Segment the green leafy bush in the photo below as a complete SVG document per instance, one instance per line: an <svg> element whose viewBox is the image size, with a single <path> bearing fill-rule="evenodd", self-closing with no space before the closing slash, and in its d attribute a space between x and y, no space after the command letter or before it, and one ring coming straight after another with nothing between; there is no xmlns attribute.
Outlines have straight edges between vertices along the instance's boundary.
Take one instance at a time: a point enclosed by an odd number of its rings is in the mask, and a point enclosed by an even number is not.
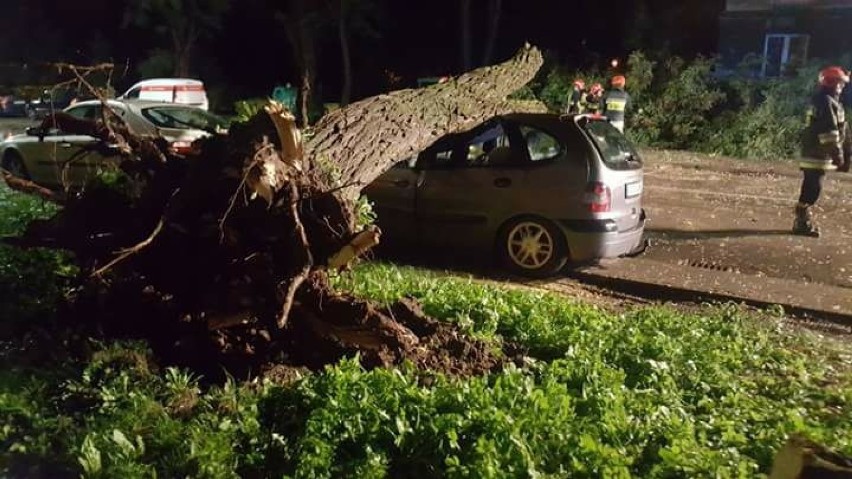
<svg viewBox="0 0 852 479"><path fill-rule="evenodd" d="M715 76L716 64L714 59L700 58L688 61L678 57L652 58L638 50L629 56L627 67L627 91L632 96L628 112L627 135L640 144L651 147L681 149L746 158L765 159L780 159L798 156L800 137L804 124L804 112L813 89L821 60L815 60L799 69L794 75L778 79L752 79L749 72L754 70L754 59L745 59L738 75L722 78ZM597 81L607 85L602 73L596 70L583 72L570 71L558 65L545 66L546 73L531 85L531 94L544 102L553 111L563 111L571 90L571 83L575 77L584 78L588 84Z"/></svg>
<svg viewBox="0 0 852 479"><path fill-rule="evenodd" d="M61 294L66 278L75 272L66 255L54 251L38 249L23 250L0 243L0 332L51 314ZM54 205L33 197L11 191L4 185L0 185L0 236L14 236L20 234L31 220L45 218L57 210Z"/></svg>
<svg viewBox="0 0 852 479"><path fill-rule="evenodd" d="M791 432L800 432L852 454L852 375L843 361L850 353L848 344L791 333L773 322L758 322L734 306L710 307L689 314L658 306L614 313L551 293L489 286L467 279L380 264L366 264L336 280L339 287L382 302L408 295L420 300L427 312L496 342L507 338L529 349L528 365L481 377L449 378L407 367L364 371L354 358L285 386L264 382L204 386L186 371L158 368L142 343L93 344L87 361L24 371L17 357L0 357L0 475L7 477L313 477L753 477L767 472L775 452Z"/></svg>
<svg viewBox="0 0 852 479"><path fill-rule="evenodd" d="M235 117L232 119L237 122L245 122L247 121L256 114L261 111L268 102L268 99L264 98L250 98L252 99L241 100L234 103Z"/></svg>

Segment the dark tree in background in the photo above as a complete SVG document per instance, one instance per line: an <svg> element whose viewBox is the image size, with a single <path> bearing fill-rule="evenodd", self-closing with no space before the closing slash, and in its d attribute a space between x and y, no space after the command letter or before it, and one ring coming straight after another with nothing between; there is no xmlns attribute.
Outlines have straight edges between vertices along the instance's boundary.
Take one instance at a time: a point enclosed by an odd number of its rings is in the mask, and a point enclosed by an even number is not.
<svg viewBox="0 0 852 479"><path fill-rule="evenodd" d="M208 38L221 28L223 16L230 7L230 0L135 0L128 4L124 24L125 26L134 25L151 31L159 37L170 39L169 51L173 67L173 74L178 77L188 77L192 75L192 58L198 43L202 39Z"/></svg>
<svg viewBox="0 0 852 479"><path fill-rule="evenodd" d="M483 65L490 65L494 60L494 52L498 36L502 7L502 0L489 0L488 11L488 28L485 47L482 62Z"/></svg>
<svg viewBox="0 0 852 479"><path fill-rule="evenodd" d="M472 53L471 12L471 6L472 0L460 0L459 6L460 8L460 25L461 51L461 69L464 71L470 70L473 66Z"/></svg>
<svg viewBox="0 0 852 479"><path fill-rule="evenodd" d="M500 20L502 11L502 0L486 0L482 3L473 4L473 0L461 0L459 4L460 12L459 22L461 45L461 68L465 71L475 67L492 64L499 31ZM477 20L484 19L486 24L482 56L477 56L479 63L475 63L473 50L478 46L473 40L476 33L472 27L472 20ZM482 17L474 15L474 5L481 7L486 4L487 1L487 6Z"/></svg>
<svg viewBox="0 0 852 479"><path fill-rule="evenodd" d="M327 0L330 5L331 18L333 19L333 25L336 29L340 45L342 80L340 103L342 107L348 105L352 99L353 75L351 41L354 36L378 38L380 35L375 24L380 16L378 4L372 0Z"/></svg>
<svg viewBox="0 0 852 479"><path fill-rule="evenodd" d="M612 57L621 57L638 48L654 59L674 54L689 58L697 54L714 54L718 32L717 17L724 8L724 0L610 0L606 3L593 0L523 2L516 0L433 0L426 2L391 0L57 0L2 0L0 15L0 64L12 67L0 71L0 86L51 83L22 66L36 63L67 62L82 64L109 62L132 67L118 70L114 79L118 91L149 75L189 75L205 80L214 108L226 108L235 100L269 95L273 87L289 82L300 87L302 105L311 106L311 98L345 103L388 90L387 78L394 77L393 88L414 86L418 77L457 73L505 57L526 40L540 45L550 60L570 69L600 68Z"/></svg>
<svg viewBox="0 0 852 479"><path fill-rule="evenodd" d="M301 113L301 123L304 127L309 124L309 113L312 95L316 81L318 57L318 35L326 12L321 3L313 0L284 0L283 9L276 13L276 17L285 30L294 61L298 68L300 76L300 85L299 106Z"/></svg>

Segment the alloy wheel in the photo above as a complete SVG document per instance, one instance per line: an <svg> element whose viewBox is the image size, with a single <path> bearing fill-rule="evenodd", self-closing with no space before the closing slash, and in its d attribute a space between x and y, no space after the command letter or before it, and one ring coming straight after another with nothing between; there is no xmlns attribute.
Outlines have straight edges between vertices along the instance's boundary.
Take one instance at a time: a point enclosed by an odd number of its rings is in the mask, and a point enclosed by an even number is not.
<svg viewBox="0 0 852 479"><path fill-rule="evenodd" d="M535 270L543 267L550 261L554 253L554 239L546 227L534 222L527 221L516 224L507 235L507 251L510 259L520 268L531 270Z"/></svg>

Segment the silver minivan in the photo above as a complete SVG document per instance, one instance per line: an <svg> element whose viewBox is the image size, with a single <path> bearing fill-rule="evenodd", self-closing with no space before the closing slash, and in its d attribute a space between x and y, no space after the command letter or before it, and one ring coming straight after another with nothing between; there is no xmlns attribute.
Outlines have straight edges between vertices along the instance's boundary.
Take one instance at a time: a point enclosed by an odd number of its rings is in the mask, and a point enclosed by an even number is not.
<svg viewBox="0 0 852 479"><path fill-rule="evenodd" d="M365 189L366 196L374 202L378 225L384 233L382 241L448 251L467 251L491 255L512 272L537 277L553 275L568 262L581 262L636 253L644 247L643 170L641 158L626 137L602 118L585 115L563 116L548 114L513 114L493 118L467 132L442 137L416 157L400 163L380 177Z"/></svg>

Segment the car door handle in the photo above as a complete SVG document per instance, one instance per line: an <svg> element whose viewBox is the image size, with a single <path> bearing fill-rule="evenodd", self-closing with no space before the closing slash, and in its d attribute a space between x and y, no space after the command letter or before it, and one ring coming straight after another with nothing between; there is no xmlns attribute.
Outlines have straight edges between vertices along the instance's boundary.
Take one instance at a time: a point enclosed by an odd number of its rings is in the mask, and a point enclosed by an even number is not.
<svg viewBox="0 0 852 479"><path fill-rule="evenodd" d="M411 184L409 180L401 179L393 181L393 185L400 188L404 188L410 186L410 184Z"/></svg>
<svg viewBox="0 0 852 479"><path fill-rule="evenodd" d="M71 148L73 145L71 143L67 142L63 142L59 143L59 146L63 148Z"/></svg>
<svg viewBox="0 0 852 479"><path fill-rule="evenodd" d="M494 186L501 188L509 187L511 184L511 180L508 178L502 177L494 180Z"/></svg>

